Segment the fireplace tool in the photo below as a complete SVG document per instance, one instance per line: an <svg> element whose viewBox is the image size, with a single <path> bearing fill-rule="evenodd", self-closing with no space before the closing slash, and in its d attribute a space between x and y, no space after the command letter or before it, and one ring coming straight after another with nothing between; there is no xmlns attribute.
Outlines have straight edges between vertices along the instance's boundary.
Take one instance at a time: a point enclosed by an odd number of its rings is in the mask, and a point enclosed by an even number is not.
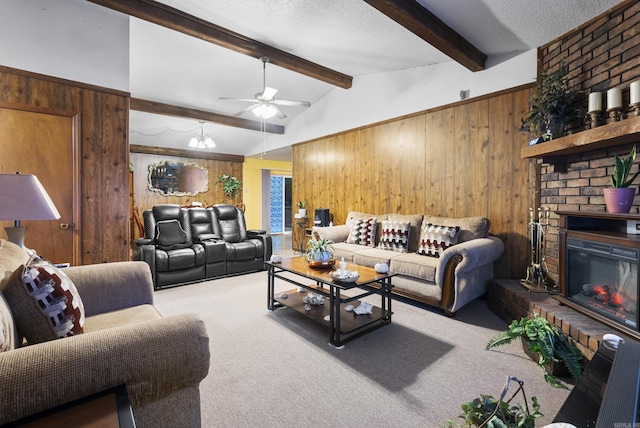
<svg viewBox="0 0 640 428"><path fill-rule="evenodd" d="M529 208L529 236L531 251L531 262L527 269L526 278L521 280L521 284L530 291L535 292L548 292L547 279L548 281L548 269L546 260L542 253L544 248L544 240L549 228L549 222L550 212L549 208L538 208L537 218L535 217L534 208Z"/></svg>

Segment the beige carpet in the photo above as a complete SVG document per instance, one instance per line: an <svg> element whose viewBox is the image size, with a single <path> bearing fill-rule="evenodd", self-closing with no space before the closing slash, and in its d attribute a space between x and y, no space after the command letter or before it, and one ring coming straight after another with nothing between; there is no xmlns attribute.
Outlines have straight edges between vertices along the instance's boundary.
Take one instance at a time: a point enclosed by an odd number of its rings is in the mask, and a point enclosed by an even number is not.
<svg viewBox="0 0 640 428"><path fill-rule="evenodd" d="M482 393L497 396L508 374L524 380L527 397L537 396L544 414L538 426L550 423L569 393L565 390L557 390L544 383L542 370L529 359L516 344L494 351L484 351L485 343L507 325L488 309L484 301L478 300L460 310L453 319L441 313L397 301L393 302L393 322L346 345L344 349L335 349L328 344L328 330L288 309L267 312L266 271L163 290L155 293L156 304L163 316L193 311L206 321L211 342L211 366L209 374L201 385L203 427L441 427L447 418L455 419L460 412L460 404ZM276 283L276 292L291 289L291 283Z"/></svg>

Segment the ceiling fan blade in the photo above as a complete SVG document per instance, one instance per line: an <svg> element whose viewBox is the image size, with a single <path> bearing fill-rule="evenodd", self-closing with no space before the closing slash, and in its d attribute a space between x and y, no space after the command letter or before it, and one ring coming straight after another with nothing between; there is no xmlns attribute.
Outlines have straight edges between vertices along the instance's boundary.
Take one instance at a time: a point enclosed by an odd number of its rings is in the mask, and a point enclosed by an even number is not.
<svg viewBox="0 0 640 428"><path fill-rule="evenodd" d="M268 87L265 87L263 93L261 94L263 99L268 100L273 100L273 98L278 91L277 89Z"/></svg>
<svg viewBox="0 0 640 428"><path fill-rule="evenodd" d="M224 100L228 100L246 102L253 102L253 103L257 102L257 100L252 98L253 99L246 98L242 98L224 97L220 97L217 99Z"/></svg>
<svg viewBox="0 0 640 428"><path fill-rule="evenodd" d="M276 115L279 119L283 119L287 117L277 106L272 103L271 102L271 107L273 107L276 111Z"/></svg>
<svg viewBox="0 0 640 428"><path fill-rule="evenodd" d="M274 104L288 106L293 106L308 107L312 104L311 103L306 101L284 100L273 100L272 103Z"/></svg>
<svg viewBox="0 0 640 428"><path fill-rule="evenodd" d="M247 107L234 115L235 116L240 116L258 107L261 104L254 104Z"/></svg>

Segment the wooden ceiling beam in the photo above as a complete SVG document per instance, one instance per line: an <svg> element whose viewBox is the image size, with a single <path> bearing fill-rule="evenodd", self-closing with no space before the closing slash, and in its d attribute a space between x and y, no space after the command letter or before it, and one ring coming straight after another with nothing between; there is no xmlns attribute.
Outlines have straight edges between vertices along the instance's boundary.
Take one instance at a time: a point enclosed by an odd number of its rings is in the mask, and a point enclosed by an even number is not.
<svg viewBox="0 0 640 428"><path fill-rule="evenodd" d="M169 116L201 120L220 124L228 126L258 131L262 130L262 121L246 119L234 116L230 116L197 109L183 107L152 101L136 98L131 98L130 105L130 109L133 110ZM265 132L273 134L285 134L285 127L282 125L272 124L264 122Z"/></svg>
<svg viewBox="0 0 640 428"><path fill-rule="evenodd" d="M352 77L296 56L211 23L166 5L150 0L88 0L91 2L165 27L203 40L240 53L257 58L268 56L270 63L330 84L346 89L352 87Z"/></svg>
<svg viewBox="0 0 640 428"><path fill-rule="evenodd" d="M415 0L363 0L422 39L471 71L480 71L485 69L487 56L442 21L435 15L422 6Z"/></svg>

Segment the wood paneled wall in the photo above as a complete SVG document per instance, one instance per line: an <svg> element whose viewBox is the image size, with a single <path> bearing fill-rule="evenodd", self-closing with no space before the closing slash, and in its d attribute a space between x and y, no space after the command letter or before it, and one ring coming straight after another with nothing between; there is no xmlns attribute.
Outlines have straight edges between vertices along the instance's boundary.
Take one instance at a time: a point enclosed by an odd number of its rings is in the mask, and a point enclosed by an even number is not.
<svg viewBox="0 0 640 428"><path fill-rule="evenodd" d="M520 158L520 150L526 143L528 135L518 132L521 117L528 111L528 99L533 86L527 85L517 88L326 137L293 145L293 200L306 200L308 213L312 215L315 208L330 208L335 224L344 224L348 212L424 214L453 217L484 216L491 220L491 233L505 242L505 253L495 265L495 277L500 278L522 278L529 261L527 229L529 206L536 206L535 199L535 166Z"/></svg>
<svg viewBox="0 0 640 428"><path fill-rule="evenodd" d="M78 232L80 236L80 262L84 264L127 260L129 256L128 144L127 138L129 94L0 66L0 101L23 106L37 106L79 113L80 121L79 129L80 153L80 175L81 187L79 205L81 221ZM43 162L55 162L55 159L43 159Z"/></svg>
<svg viewBox="0 0 640 428"><path fill-rule="evenodd" d="M134 169L133 179L134 201L134 206L138 208L141 216L144 209L149 209L158 204L171 204L188 205L194 202L201 202L204 206L208 206L219 203L236 203L224 195L222 184L218 182L218 176L224 173L237 177L242 182L243 162L191 158L175 156L166 156L157 154L131 153L130 159ZM148 165L166 161L193 162L208 170L208 191L194 196L183 196L165 195L148 189ZM238 195L237 202L242 201L242 191Z"/></svg>

